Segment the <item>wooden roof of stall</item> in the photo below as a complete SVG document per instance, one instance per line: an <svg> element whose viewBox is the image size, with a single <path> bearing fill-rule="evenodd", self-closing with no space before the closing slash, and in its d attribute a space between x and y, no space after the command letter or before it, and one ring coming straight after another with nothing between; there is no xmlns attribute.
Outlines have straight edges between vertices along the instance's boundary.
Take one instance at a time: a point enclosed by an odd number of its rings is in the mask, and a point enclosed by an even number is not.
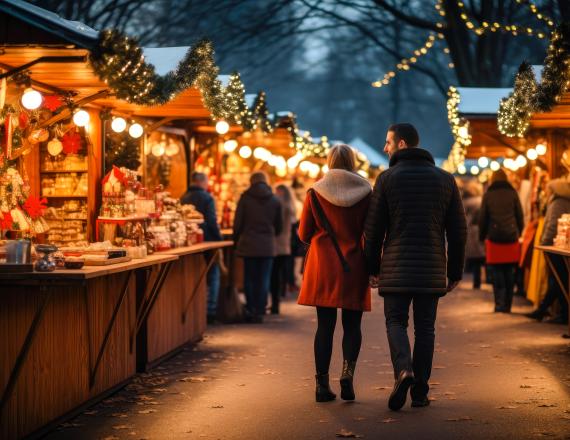
<svg viewBox="0 0 570 440"><path fill-rule="evenodd" d="M74 98L75 102L94 96L103 91L108 91L108 96L90 101L93 105L109 107L113 108L116 112L137 117L146 117L161 118L170 117L178 119L195 119L210 118L210 113L203 105L200 91L194 87L184 91L168 103L160 106L146 106L131 104L125 101L115 98L107 85L96 76L87 60L89 50L77 48L34 47L0 46L0 68L7 70L18 67L44 56L69 57L84 56L86 61L79 63L39 63L29 68L30 75L38 89L44 88L48 92L52 86L62 91L77 93Z"/></svg>

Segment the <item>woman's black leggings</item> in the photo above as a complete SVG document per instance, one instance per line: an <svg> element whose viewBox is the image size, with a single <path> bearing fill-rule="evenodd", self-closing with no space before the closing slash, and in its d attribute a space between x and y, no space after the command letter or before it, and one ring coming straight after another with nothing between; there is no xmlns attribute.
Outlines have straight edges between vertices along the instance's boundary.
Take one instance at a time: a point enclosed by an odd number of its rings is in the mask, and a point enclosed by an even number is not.
<svg viewBox="0 0 570 440"><path fill-rule="evenodd" d="M315 336L314 347L315 361L317 374L328 374L332 354L334 333L337 317L337 308L317 307L318 326ZM360 350L362 338L361 329L362 311L358 311L342 309L342 323L344 332L343 336L342 345L344 359L350 361L356 361Z"/></svg>

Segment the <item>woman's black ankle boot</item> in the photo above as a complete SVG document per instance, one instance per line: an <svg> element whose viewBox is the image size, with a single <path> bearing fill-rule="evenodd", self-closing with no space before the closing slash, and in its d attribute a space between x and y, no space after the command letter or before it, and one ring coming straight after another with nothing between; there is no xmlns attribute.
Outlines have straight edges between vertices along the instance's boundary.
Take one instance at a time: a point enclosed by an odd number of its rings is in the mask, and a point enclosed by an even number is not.
<svg viewBox="0 0 570 440"><path fill-rule="evenodd" d="M353 385L353 381L356 363L356 361L350 361L344 360L342 374L340 378L341 392L341 398L344 400L348 400L350 401L355 400L355 394Z"/></svg>
<svg viewBox="0 0 570 440"><path fill-rule="evenodd" d="M334 394L330 388L329 379L329 374L316 374L315 379L316 377L316 402L326 402L331 401L336 399L336 394Z"/></svg>

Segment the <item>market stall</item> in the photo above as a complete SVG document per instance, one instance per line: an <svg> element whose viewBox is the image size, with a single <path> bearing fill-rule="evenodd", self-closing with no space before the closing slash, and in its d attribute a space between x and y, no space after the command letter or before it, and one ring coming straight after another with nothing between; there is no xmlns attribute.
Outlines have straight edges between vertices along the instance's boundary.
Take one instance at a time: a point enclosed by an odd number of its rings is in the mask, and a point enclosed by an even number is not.
<svg viewBox="0 0 570 440"><path fill-rule="evenodd" d="M230 118L209 43L201 42L186 51L184 66L194 66L192 73L179 71L169 83L144 59L143 50L132 39L115 31L98 32L82 24L65 20L54 14L19 0L0 2L0 26L4 31L0 44L0 324L7 349L0 361L0 421L2 438L17 438L40 431L90 400L101 397L183 345L200 339L205 329L205 275L213 251L233 246L231 242L202 243L201 216L191 205L183 206L162 187L146 187L145 150L157 130L184 130L183 139L192 139L194 127L211 125L225 117ZM182 141L182 150L187 151L191 142Z"/></svg>

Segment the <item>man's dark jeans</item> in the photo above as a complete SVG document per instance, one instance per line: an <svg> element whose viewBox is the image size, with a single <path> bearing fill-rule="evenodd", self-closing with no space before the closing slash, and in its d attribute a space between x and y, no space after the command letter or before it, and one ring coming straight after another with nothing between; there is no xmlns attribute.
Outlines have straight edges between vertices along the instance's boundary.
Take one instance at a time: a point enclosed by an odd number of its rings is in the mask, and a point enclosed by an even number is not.
<svg viewBox="0 0 570 440"><path fill-rule="evenodd" d="M274 257L244 257L244 288L247 302L246 307L249 313L253 315L264 315L269 293L272 268Z"/></svg>
<svg viewBox="0 0 570 440"><path fill-rule="evenodd" d="M414 371L415 382L411 390L412 399L419 400L427 396L429 389L428 383L431 373L435 339L435 324L439 295L385 294L384 299L384 307L389 345L396 380L402 370ZM413 357L412 356L407 331L409 316L409 309L413 302L413 312L415 339Z"/></svg>

